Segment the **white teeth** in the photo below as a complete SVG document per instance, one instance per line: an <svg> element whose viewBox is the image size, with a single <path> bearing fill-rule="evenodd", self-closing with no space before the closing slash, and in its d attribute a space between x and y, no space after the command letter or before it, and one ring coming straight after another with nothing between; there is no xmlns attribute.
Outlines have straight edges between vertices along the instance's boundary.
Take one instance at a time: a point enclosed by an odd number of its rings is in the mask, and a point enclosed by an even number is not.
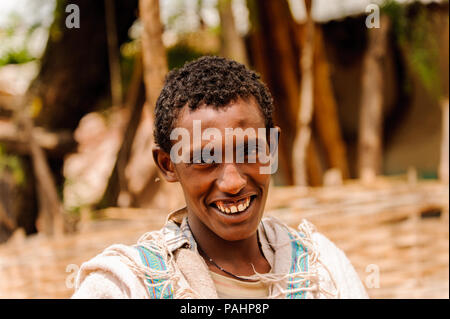
<svg viewBox="0 0 450 319"><path fill-rule="evenodd" d="M244 203L239 204L238 206L233 205L229 207L225 207L222 201L220 201L216 202L216 205L219 210L223 213L232 214L245 211L248 207L252 198L249 197L245 199Z"/></svg>

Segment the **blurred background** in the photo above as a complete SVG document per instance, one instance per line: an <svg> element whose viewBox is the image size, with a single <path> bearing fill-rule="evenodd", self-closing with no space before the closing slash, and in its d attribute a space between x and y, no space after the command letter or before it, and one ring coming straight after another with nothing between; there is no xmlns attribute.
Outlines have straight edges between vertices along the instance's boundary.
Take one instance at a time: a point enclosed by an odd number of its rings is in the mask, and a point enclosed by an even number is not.
<svg viewBox="0 0 450 319"><path fill-rule="evenodd" d="M151 155L154 106L167 72L203 55L219 55L239 61L259 73L273 94L276 109L273 117L282 130L279 153L279 168L273 179L265 212L295 227L305 217L348 255L372 298L449 298L448 268L449 228L448 213L449 177L449 2L444 1L299 0L1 0L0 5L0 298L66 298L71 296L75 277L80 265L114 243L133 244L144 232L161 228L169 212L185 205L179 185L166 183L159 175Z"/></svg>

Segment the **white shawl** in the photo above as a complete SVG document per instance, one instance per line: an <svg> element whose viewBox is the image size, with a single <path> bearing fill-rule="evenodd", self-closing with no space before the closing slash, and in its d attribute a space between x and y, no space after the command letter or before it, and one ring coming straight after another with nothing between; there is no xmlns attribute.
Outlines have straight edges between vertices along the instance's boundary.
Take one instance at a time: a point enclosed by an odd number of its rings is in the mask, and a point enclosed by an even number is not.
<svg viewBox="0 0 450 319"><path fill-rule="evenodd" d="M167 270L156 270L145 266L136 247L117 244L109 247L100 254L82 265L76 279L76 289L72 298L150 298L152 288L145 278L162 279L162 285L172 285L174 298L198 298L211 299L218 298L214 284L203 258L198 254L195 242L186 225L186 210L182 209L169 215L166 225L160 230L144 234L138 242L139 246L155 248L162 255L167 266ZM355 270L343 252L324 236L316 231L309 222L303 221L299 226L299 231L295 231L273 217L263 219L263 224L258 229L262 250L272 269L270 274L254 275L259 279L270 283L270 298L285 298L300 290L306 298L369 298ZM307 272L290 273L292 262L292 234L307 250ZM288 281L294 278L300 286L289 288Z"/></svg>

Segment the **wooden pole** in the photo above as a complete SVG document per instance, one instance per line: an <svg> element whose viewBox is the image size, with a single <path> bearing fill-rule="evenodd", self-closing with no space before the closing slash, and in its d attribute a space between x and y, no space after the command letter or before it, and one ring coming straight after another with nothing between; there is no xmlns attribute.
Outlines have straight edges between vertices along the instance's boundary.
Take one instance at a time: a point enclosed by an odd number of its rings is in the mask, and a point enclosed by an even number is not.
<svg viewBox="0 0 450 319"><path fill-rule="evenodd" d="M120 63L118 43L117 36L117 32L115 14L115 8L113 0L104 0L105 4L106 30L108 50L110 77L111 88L112 104L115 106L120 106L122 103L122 84Z"/></svg>
<svg viewBox="0 0 450 319"><path fill-rule="evenodd" d="M36 142L49 156L60 156L74 149L76 145L72 135L69 131L52 132L42 128L34 127L32 133ZM21 134L22 128L11 119L3 120L0 119L0 143L4 146L7 151L15 154L28 155L30 154L29 141L25 135Z"/></svg>
<svg viewBox="0 0 450 319"><path fill-rule="evenodd" d="M299 105L299 75L300 71L299 60L296 53L298 45L297 26L293 18L287 1L259 0L247 0L250 10L250 15L252 27L252 32L250 36L250 46L253 65L262 76L263 81L268 85L274 98L275 109L273 115L275 123L282 128L282 134L280 140L278 157L279 161L279 169L275 178L278 183L289 185L294 184L293 171L293 144L296 133L297 117Z"/></svg>
<svg viewBox="0 0 450 319"><path fill-rule="evenodd" d="M44 152L35 139L33 133L33 121L27 114L22 118L25 133L29 142L29 145L34 172L38 183L38 190L40 205L40 211L37 222L38 226L38 230L48 235L52 235L57 238L63 236L64 231L63 207L59 197L54 180Z"/></svg>
<svg viewBox="0 0 450 319"><path fill-rule="evenodd" d="M314 39L315 37L314 63L314 118L318 136L323 144L328 167L335 170L338 169L344 179L349 177L349 170L347 161L346 148L345 143L342 136L338 113L338 106L336 102L330 77L330 69L326 54L326 49L324 45L322 29L318 27L315 30Z"/></svg>
<svg viewBox="0 0 450 319"><path fill-rule="evenodd" d="M0 202L0 225L2 225L3 224L8 230L12 232L13 231L17 228L17 225L14 219L9 216L6 211L1 201Z"/></svg>
<svg viewBox="0 0 450 319"><path fill-rule="evenodd" d="M124 204L125 200L120 204L118 200L122 193L122 198L130 197L128 187L128 181L125 175L125 170L129 160L133 143L142 113L142 104L138 103L139 87L140 89L142 78L142 63L141 54L139 53L135 58L135 63L130 85L128 89L125 105L127 112L127 123L123 135L121 146L117 154L117 158L101 201L97 206L97 210L111 206L129 206L131 203L131 198Z"/></svg>
<svg viewBox="0 0 450 319"><path fill-rule="evenodd" d="M440 180L447 185L449 182L449 98L443 100L441 105L442 111L442 126L441 149L441 153L439 173Z"/></svg>
<svg viewBox="0 0 450 319"><path fill-rule="evenodd" d="M302 48L300 60L302 78L300 90L300 107L297 118L297 132L294 144L293 156L294 172L294 181L295 185L305 186L308 184L307 175L307 153L311 135L310 123L313 115L314 101L313 95L314 85L313 63L314 53L314 22L311 15L312 0L305 0L305 4L307 9L307 18L305 30L306 34Z"/></svg>
<svg viewBox="0 0 450 319"><path fill-rule="evenodd" d="M151 158L153 143L153 135L146 133L154 127L153 115L157 99L163 87L168 68L166 52L162 39L163 29L160 18L159 0L139 0L139 7L140 17L143 26L142 41L142 53L143 73L146 97L146 101L141 113L139 125L135 133L135 137L130 152L130 158L127 165L127 171L133 162L141 160L143 156ZM147 160L144 165L140 163L139 175L142 180L139 187L128 183L129 194L133 197L133 205L147 205L149 200L152 200L156 194L161 195L161 186L165 182L155 182L155 176L158 176L158 169L152 160Z"/></svg>
<svg viewBox="0 0 450 319"><path fill-rule="evenodd" d="M380 28L369 29L368 34L368 46L364 61L362 80L362 92L359 123L359 146L358 153L359 162L358 164L359 176L364 183L371 183L381 171L382 153L382 132L383 110L383 85L384 81L383 76L383 59L386 53L387 41L387 37L390 23L389 18L385 15L381 15Z"/></svg>
<svg viewBox="0 0 450 319"><path fill-rule="evenodd" d="M140 0L139 5L140 15L143 25L142 46L144 73L144 77L146 92L146 99L151 110L153 110L160 92L164 84L165 75L167 74L168 70L166 51L162 41L163 27L160 20L159 0Z"/></svg>
<svg viewBox="0 0 450 319"><path fill-rule="evenodd" d="M236 25L232 9L232 0L219 0L218 7L219 5L219 12L221 24L221 55L227 58L234 60L248 66L248 59L245 44L243 39L236 29Z"/></svg>

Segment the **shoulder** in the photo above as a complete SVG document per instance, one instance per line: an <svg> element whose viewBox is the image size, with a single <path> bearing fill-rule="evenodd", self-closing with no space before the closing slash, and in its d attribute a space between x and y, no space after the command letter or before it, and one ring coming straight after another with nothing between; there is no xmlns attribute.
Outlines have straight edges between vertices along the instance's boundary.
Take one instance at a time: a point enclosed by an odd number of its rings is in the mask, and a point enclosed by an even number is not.
<svg viewBox="0 0 450 319"><path fill-rule="evenodd" d="M328 261L328 263L337 265L348 264L350 263L347 258L344 252L339 248L329 239L323 234L318 231L314 225L307 220L303 219L296 229L290 227L278 220L273 218L272 220L280 227L284 228L290 238L298 240L298 246L303 246L307 250L311 250L319 254L321 258Z"/></svg>
<svg viewBox="0 0 450 319"><path fill-rule="evenodd" d="M76 289L72 298L145 298L147 294L144 281L139 274L140 265L142 264L139 251L134 246L130 246L119 244L107 247L103 252L81 265L80 269L77 276L75 285Z"/></svg>
<svg viewBox="0 0 450 319"><path fill-rule="evenodd" d="M328 270L332 278L330 278L334 283L336 285L339 292L339 298L346 299L355 299L368 298L367 293L355 269L345 253L323 234L319 232L314 232L312 235L313 240L317 249L320 261Z"/></svg>
<svg viewBox="0 0 450 319"><path fill-rule="evenodd" d="M319 285L330 292L337 292L338 298L367 298L367 293L353 266L344 252L322 233L318 232L315 226L307 220L303 220L296 229L290 227L276 218L271 217L268 221L270 221L271 228L277 228L289 236L292 248L299 257L302 257L305 251L309 257L307 262L308 268L312 271L317 270L321 281Z"/></svg>

